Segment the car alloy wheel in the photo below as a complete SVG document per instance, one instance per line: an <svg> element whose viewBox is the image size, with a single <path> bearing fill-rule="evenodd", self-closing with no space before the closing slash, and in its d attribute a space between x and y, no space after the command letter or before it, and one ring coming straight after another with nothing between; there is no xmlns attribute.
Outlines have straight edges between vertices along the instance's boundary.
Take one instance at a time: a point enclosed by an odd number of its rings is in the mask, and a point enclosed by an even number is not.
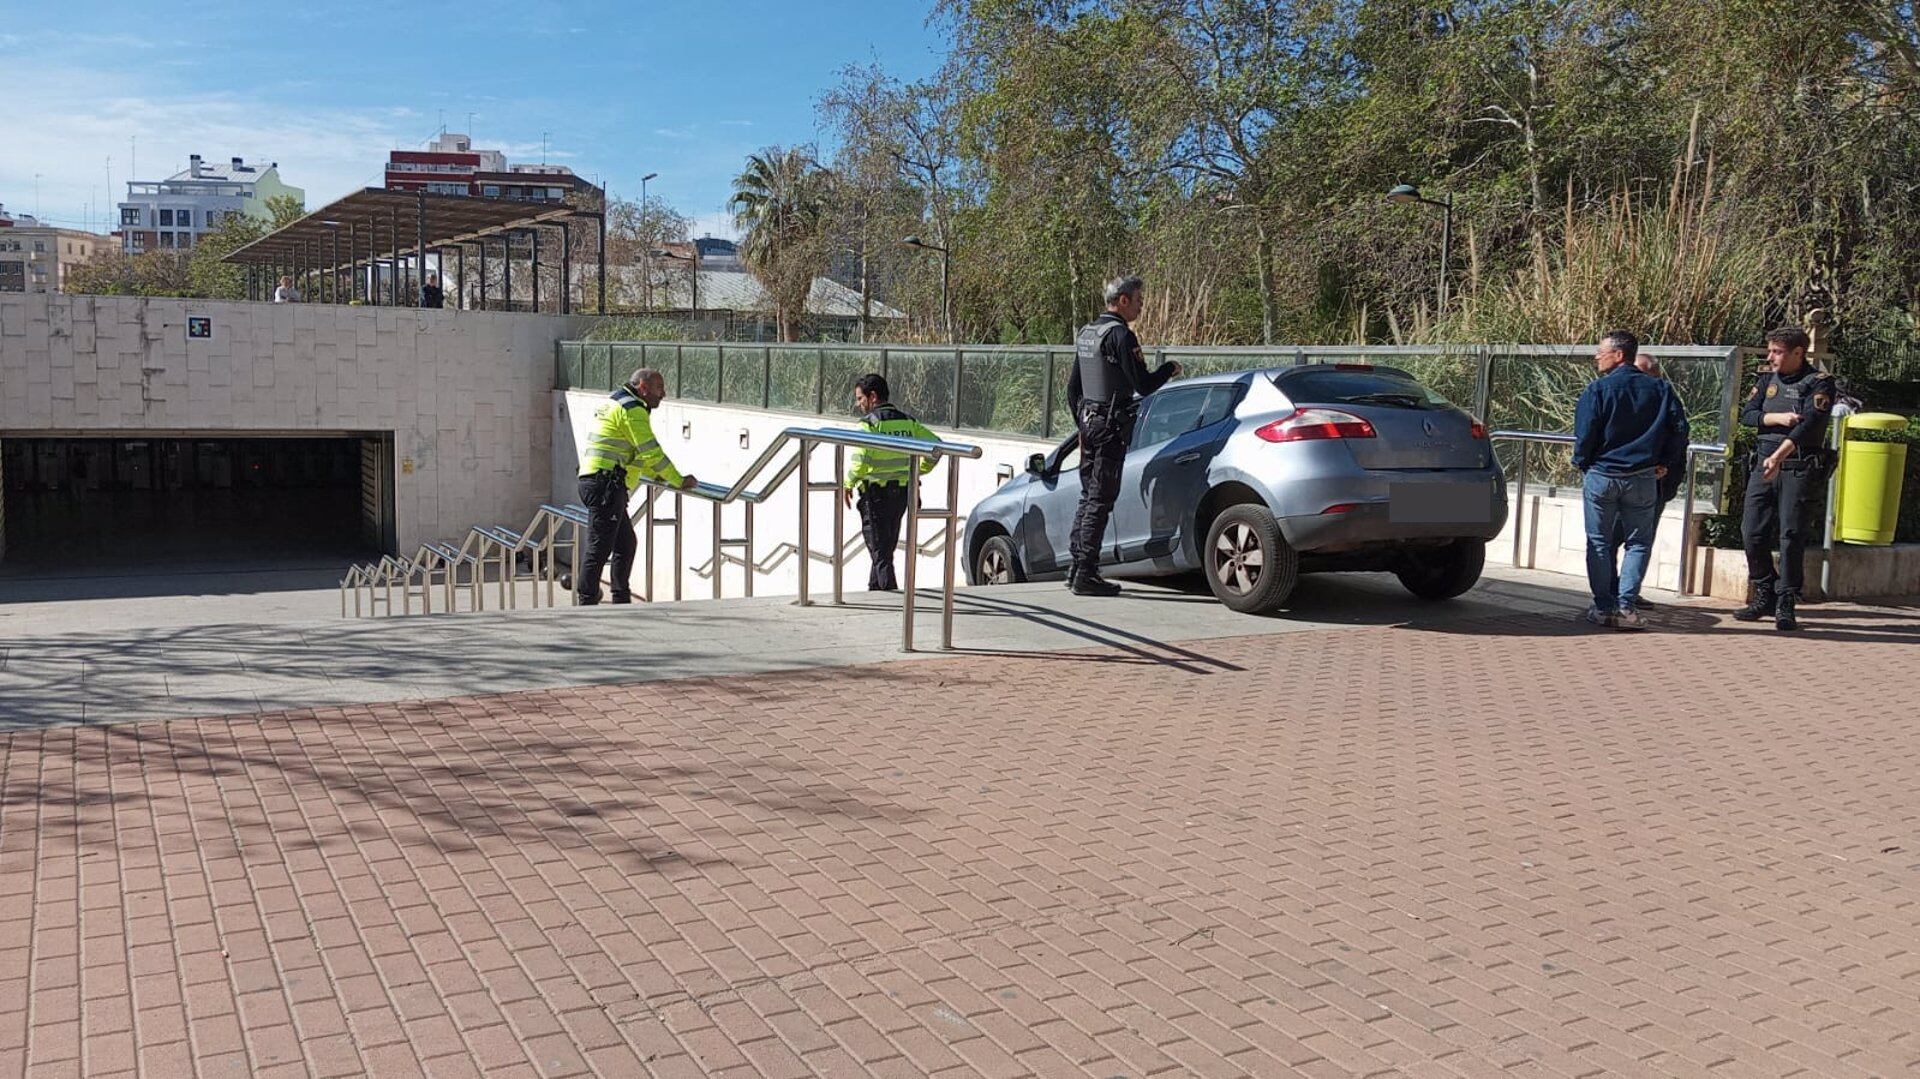
<svg viewBox="0 0 1920 1079"><path fill-rule="evenodd" d="M1004 585L1012 582L1011 568L1002 549L995 545L989 547L983 552L980 563L981 577L987 585Z"/></svg>
<svg viewBox="0 0 1920 1079"><path fill-rule="evenodd" d="M1223 530L1216 543L1213 555L1213 572L1223 587L1234 595L1244 595L1252 591L1258 584L1265 565L1265 555L1258 536L1249 525L1235 522Z"/></svg>

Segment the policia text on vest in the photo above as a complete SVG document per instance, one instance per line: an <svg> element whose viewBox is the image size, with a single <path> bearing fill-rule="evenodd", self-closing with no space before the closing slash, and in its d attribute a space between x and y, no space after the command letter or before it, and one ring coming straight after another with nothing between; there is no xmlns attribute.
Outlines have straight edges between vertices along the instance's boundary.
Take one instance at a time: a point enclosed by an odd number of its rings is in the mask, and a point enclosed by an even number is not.
<svg viewBox="0 0 1920 1079"><path fill-rule="evenodd" d="M1119 588L1100 577L1099 563L1108 521L1118 496L1124 458L1131 437L1139 399L1155 391L1180 372L1179 364L1169 361L1153 371L1146 370L1140 343L1128 324L1140 316L1143 285L1136 276L1110 282L1105 290L1109 310L1076 334L1076 360L1068 387L1069 404L1081 435L1081 493L1070 537L1071 566L1066 584L1077 594L1104 596L1118 594Z"/></svg>
<svg viewBox="0 0 1920 1079"><path fill-rule="evenodd" d="M1771 370L1762 374L1741 410L1741 424L1758 429L1757 448L1750 460L1742 517L1742 535L1751 583L1750 602L1733 616L1744 622L1773 616L1778 630L1798 629L1796 605L1803 586L1804 553L1809 535L1815 532L1835 454L1823 445L1836 394L1834 378L1815 368L1807 359L1808 335L1791 326L1768 334L1768 357Z"/></svg>
<svg viewBox="0 0 1920 1079"><path fill-rule="evenodd" d="M851 504L857 499L864 541L870 557L869 591L898 591L894 562L902 520L911 497L909 484L916 482L910 454L864 446L856 450L843 497ZM937 436L909 414L889 403L889 386L882 375L871 373L859 378L854 393L854 407L863 414L862 427L873 433L937 442ZM936 461L928 456L920 461L921 476L935 468Z"/></svg>
<svg viewBox="0 0 1920 1079"><path fill-rule="evenodd" d="M627 507L630 493L644 478L685 489L695 486L695 478L678 471L666 454L652 428L652 413L665 397L664 379L656 370L637 369L626 383L596 409L591 432L580 459L579 499L590 515L586 548L575 594L581 606L599 603L601 570L610 563L612 602L631 603L630 578L637 541Z"/></svg>

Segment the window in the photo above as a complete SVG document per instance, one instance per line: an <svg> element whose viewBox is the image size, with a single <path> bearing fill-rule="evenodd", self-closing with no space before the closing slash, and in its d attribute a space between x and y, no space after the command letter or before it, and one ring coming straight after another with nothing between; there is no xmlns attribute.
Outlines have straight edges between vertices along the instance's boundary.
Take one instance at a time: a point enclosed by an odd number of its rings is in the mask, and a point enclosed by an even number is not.
<svg viewBox="0 0 1920 1079"><path fill-rule="evenodd" d="M501 193L501 188L497 185L483 185L483 194L487 197L499 197Z"/></svg>
<svg viewBox="0 0 1920 1079"><path fill-rule="evenodd" d="M176 210L176 224L181 227L192 227L193 212L189 209Z"/></svg>
<svg viewBox="0 0 1920 1079"><path fill-rule="evenodd" d="M566 192L564 188L560 187L549 187L547 193L549 198L556 201L564 199Z"/></svg>
<svg viewBox="0 0 1920 1079"><path fill-rule="evenodd" d="M159 233L160 245L163 248L170 248L174 247L174 233L168 231Z"/></svg>
<svg viewBox="0 0 1920 1079"><path fill-rule="evenodd" d="M142 224L142 210L137 207L126 207L121 210L121 222L122 226L137 225Z"/></svg>
<svg viewBox="0 0 1920 1079"><path fill-rule="evenodd" d="M159 225L167 227L171 227L174 222L174 215L172 209L161 209L159 212Z"/></svg>
<svg viewBox="0 0 1920 1079"><path fill-rule="evenodd" d="M34 243L34 251L37 253L46 253L46 245L44 240L36 240Z"/></svg>
<svg viewBox="0 0 1920 1079"><path fill-rule="evenodd" d="M1398 370L1389 368L1344 370L1319 365L1291 369L1279 377L1278 385L1295 403L1334 405L1346 403L1358 403L1418 409L1437 409L1449 407L1446 399Z"/></svg>
<svg viewBox="0 0 1920 1079"><path fill-rule="evenodd" d="M1159 392L1149 398L1146 413L1136 428L1132 444L1133 448L1157 445L1195 428L1204 414L1210 393L1210 387L1191 387Z"/></svg>
<svg viewBox="0 0 1920 1079"><path fill-rule="evenodd" d="M193 246L193 234L189 232L181 232L177 234L177 246L181 248L187 248Z"/></svg>

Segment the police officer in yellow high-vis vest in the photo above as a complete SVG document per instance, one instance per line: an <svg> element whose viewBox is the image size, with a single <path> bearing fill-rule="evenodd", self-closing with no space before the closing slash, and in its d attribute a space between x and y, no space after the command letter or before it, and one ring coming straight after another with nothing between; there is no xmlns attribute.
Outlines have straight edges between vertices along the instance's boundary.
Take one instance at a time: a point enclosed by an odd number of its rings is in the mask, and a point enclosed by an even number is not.
<svg viewBox="0 0 1920 1079"><path fill-rule="evenodd" d="M871 561L869 589L873 591L897 591L894 557L911 490L909 484L916 482L910 454L861 446L856 450L842 496L852 505L857 491L863 536ZM884 376L871 372L858 379L854 393L855 409L863 414L862 428L874 433L937 442L937 436L917 420L889 402L889 388ZM932 470L937 462L932 457L923 457L920 466L921 475Z"/></svg>
<svg viewBox="0 0 1920 1079"><path fill-rule="evenodd" d="M630 493L644 478L684 489L695 487L695 477L680 473L661 447L650 418L665 396L664 378L658 371L642 368L634 371L629 380L596 410L589 438L580 459L579 497L590 517L584 558L576 588L577 603L585 606L599 603L601 570L610 563L612 603L631 603L630 577L637 541L627 507Z"/></svg>

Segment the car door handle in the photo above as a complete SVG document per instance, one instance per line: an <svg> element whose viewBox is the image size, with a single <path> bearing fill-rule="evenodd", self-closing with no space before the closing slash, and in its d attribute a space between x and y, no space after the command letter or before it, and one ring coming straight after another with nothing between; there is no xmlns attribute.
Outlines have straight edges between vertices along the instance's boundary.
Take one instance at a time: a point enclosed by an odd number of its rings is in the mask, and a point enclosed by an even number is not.
<svg viewBox="0 0 1920 1079"><path fill-rule="evenodd" d="M1204 455L1204 451L1192 451L1180 455L1175 458L1175 464L1188 464L1200 460Z"/></svg>

